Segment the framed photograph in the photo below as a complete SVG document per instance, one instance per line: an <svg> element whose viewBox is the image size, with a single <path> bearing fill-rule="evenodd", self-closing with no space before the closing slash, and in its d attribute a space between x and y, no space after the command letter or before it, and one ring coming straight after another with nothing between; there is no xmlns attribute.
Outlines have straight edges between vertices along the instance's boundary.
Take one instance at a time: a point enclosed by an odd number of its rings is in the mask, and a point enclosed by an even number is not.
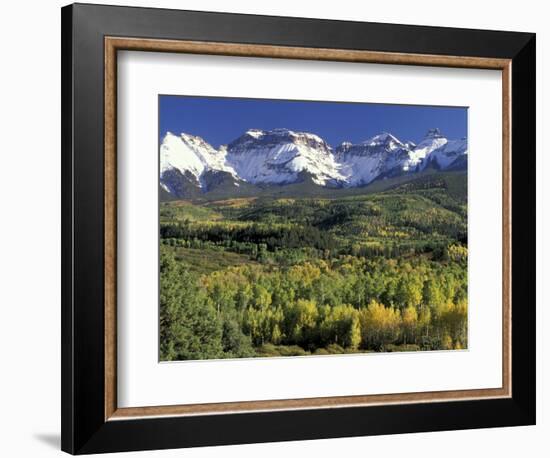
<svg viewBox="0 0 550 458"><path fill-rule="evenodd" d="M77 4L62 8L62 449L77 454L535 424L535 34Z"/></svg>

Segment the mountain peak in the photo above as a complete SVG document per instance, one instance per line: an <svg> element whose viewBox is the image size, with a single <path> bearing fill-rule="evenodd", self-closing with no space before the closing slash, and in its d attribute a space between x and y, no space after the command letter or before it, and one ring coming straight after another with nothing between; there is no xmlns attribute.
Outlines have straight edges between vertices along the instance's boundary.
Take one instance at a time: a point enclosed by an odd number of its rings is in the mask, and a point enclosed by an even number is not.
<svg viewBox="0 0 550 458"><path fill-rule="evenodd" d="M386 151L392 151L400 148L404 148L405 146L402 142L388 132L383 132L370 138L362 143L363 145L373 147L384 147Z"/></svg>
<svg viewBox="0 0 550 458"><path fill-rule="evenodd" d="M250 137L258 138L262 137L265 133L263 130L259 129L250 129L245 132L245 135L252 136Z"/></svg>
<svg viewBox="0 0 550 458"><path fill-rule="evenodd" d="M396 137L391 134L387 132L383 132L378 134L363 142L363 144L371 146L386 145L394 143L401 145L401 143Z"/></svg>
<svg viewBox="0 0 550 458"><path fill-rule="evenodd" d="M443 138L443 136L439 128L430 128L425 136L425 138Z"/></svg>
<svg viewBox="0 0 550 458"><path fill-rule="evenodd" d="M293 144L306 144L312 147L319 146L328 152L331 148L324 140L317 135L312 133L295 131L285 128L276 128L268 130L254 129L249 129L242 135L232 142L228 144L228 150L234 152L238 149L244 148L248 149L253 145L259 146Z"/></svg>
<svg viewBox="0 0 550 458"><path fill-rule="evenodd" d="M296 139L303 139L307 140L321 143L325 143L324 140L317 135L312 133L300 131L295 131L285 128L275 128L263 133L267 135L278 137Z"/></svg>

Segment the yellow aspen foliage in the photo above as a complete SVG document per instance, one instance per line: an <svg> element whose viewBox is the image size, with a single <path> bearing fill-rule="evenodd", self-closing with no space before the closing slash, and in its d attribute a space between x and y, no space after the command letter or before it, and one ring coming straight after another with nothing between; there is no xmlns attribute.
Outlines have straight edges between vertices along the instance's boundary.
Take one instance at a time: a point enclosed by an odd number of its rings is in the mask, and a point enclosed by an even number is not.
<svg viewBox="0 0 550 458"><path fill-rule="evenodd" d="M441 343L442 349L447 350L452 350L453 348L453 344L451 336L447 333L445 333L442 338L442 342Z"/></svg>

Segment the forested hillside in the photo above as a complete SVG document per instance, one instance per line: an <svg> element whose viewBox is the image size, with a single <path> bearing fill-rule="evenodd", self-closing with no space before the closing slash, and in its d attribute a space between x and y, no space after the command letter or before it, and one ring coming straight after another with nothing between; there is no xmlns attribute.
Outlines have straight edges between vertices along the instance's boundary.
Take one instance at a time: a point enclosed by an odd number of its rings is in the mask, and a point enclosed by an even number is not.
<svg viewBox="0 0 550 458"><path fill-rule="evenodd" d="M376 351L401 351L462 349L467 347L467 219L466 174L462 172L425 173L419 177L382 180L364 188L323 190L315 193L309 184L267 188L256 196L218 199L217 195L161 203L160 212L161 261L160 266L160 302L161 360L172 360L349 353Z"/></svg>

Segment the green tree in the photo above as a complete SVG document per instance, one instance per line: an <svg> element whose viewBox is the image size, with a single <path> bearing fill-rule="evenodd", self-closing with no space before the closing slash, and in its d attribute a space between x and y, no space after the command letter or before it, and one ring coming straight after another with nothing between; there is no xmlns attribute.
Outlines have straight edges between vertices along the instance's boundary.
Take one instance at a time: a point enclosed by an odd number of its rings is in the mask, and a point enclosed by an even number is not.
<svg viewBox="0 0 550 458"><path fill-rule="evenodd" d="M315 332L317 324L318 310L315 302L311 300L298 299L295 303L290 305L285 312L285 322L286 334L288 337L289 343L293 343L305 346L313 341L315 337Z"/></svg>
<svg viewBox="0 0 550 458"><path fill-rule="evenodd" d="M198 286L196 280L180 263L176 262L172 254L166 249L162 247L160 258L160 352L161 360L183 360L216 358L222 356L223 351L221 339L222 335L221 325L214 308L210 306L203 292Z"/></svg>
<svg viewBox="0 0 550 458"><path fill-rule="evenodd" d="M409 307L415 307L422 301L422 283L414 276L408 275L401 277L397 285L397 288L395 300L398 306L402 309Z"/></svg>
<svg viewBox="0 0 550 458"><path fill-rule="evenodd" d="M444 301L444 297L438 282L434 278L430 278L424 282L423 289L423 303L428 306L433 308Z"/></svg>
<svg viewBox="0 0 550 458"><path fill-rule="evenodd" d="M233 358L251 357L256 355L255 354L250 337L244 334L243 333L239 324L235 320L227 319L223 321L222 332L222 342L224 357Z"/></svg>

